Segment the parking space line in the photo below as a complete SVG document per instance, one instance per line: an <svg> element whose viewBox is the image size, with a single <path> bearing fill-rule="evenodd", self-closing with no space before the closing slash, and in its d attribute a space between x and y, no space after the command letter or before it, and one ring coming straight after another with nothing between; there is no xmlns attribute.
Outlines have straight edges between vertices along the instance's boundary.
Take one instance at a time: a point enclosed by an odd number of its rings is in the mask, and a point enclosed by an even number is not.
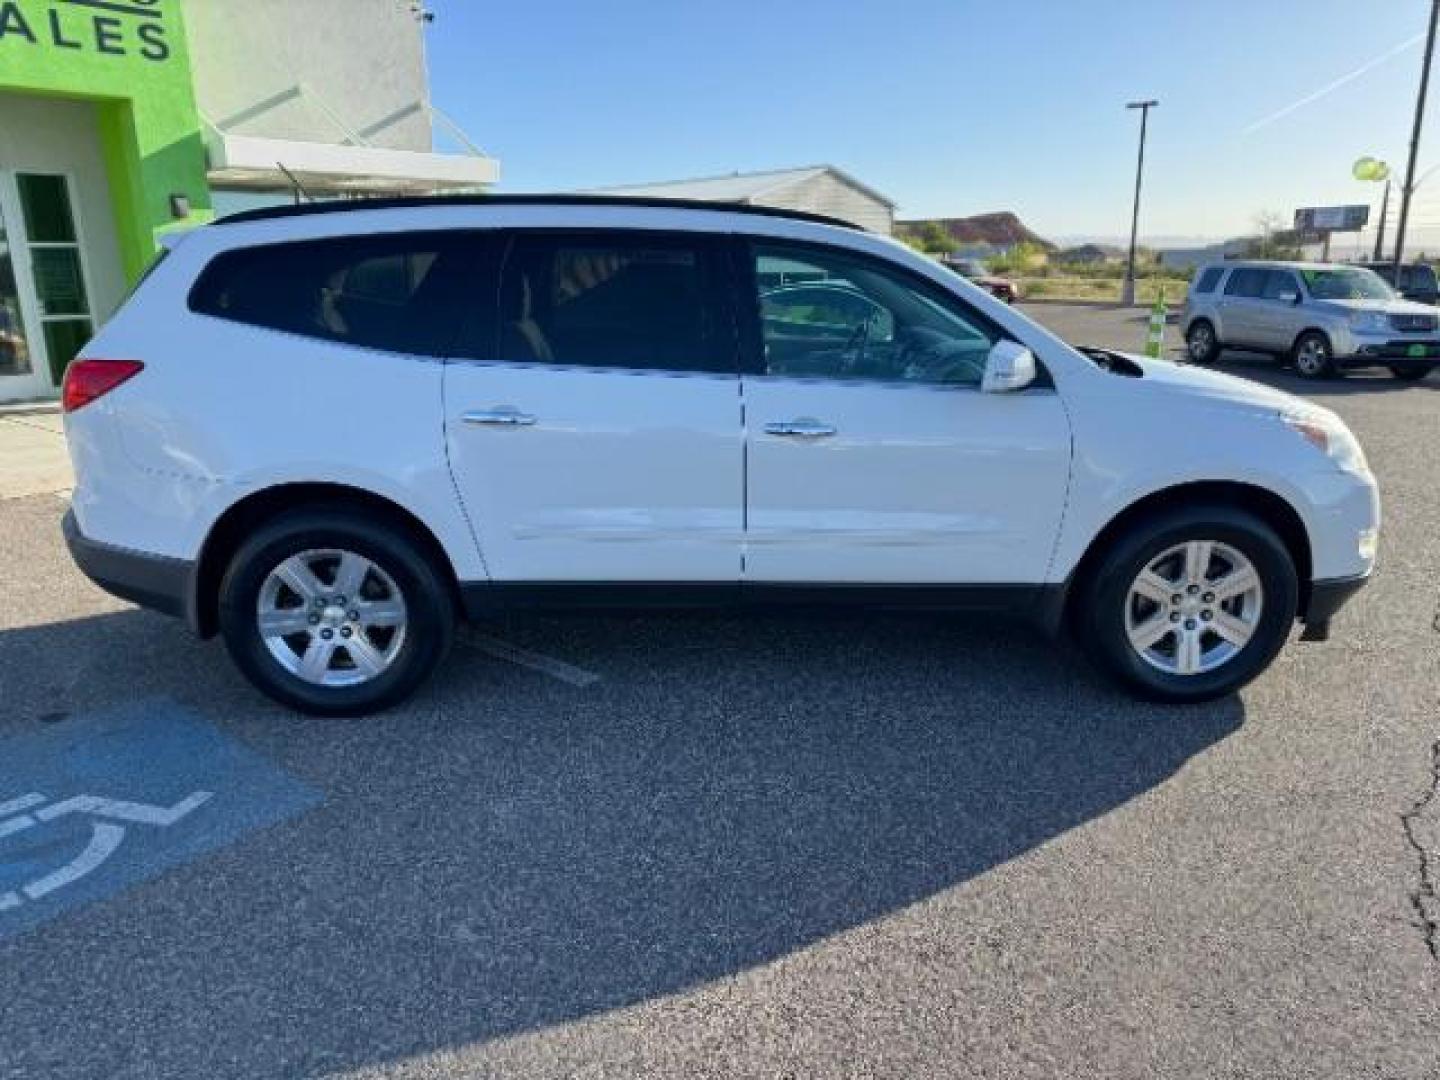
<svg viewBox="0 0 1440 1080"><path fill-rule="evenodd" d="M547 675L577 687L588 687L602 680L600 675L558 659L517 646L498 638L467 629L461 632L462 643L495 657Z"/></svg>

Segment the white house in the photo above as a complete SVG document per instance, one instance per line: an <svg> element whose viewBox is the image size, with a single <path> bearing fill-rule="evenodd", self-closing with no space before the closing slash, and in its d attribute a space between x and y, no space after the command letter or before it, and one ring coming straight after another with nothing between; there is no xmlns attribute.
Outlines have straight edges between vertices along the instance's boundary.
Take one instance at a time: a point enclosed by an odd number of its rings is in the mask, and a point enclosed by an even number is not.
<svg viewBox="0 0 1440 1080"><path fill-rule="evenodd" d="M893 232L896 205L894 201L834 166L822 165L676 181L602 188L593 193L730 202L818 213L840 218L871 231L888 235Z"/></svg>

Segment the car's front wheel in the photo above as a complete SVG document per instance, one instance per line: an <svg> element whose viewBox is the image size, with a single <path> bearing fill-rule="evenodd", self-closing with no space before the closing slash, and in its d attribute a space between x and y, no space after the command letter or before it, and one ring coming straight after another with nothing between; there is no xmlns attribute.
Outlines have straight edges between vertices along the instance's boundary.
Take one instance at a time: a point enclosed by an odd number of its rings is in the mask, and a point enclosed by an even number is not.
<svg viewBox="0 0 1440 1080"><path fill-rule="evenodd" d="M1299 591L1295 566L1283 542L1265 522L1245 511L1223 506L1178 509L1142 519L1108 545L1090 569L1078 595L1075 624L1081 645L1103 667L1146 699L1180 703L1206 701L1239 690L1268 666L1283 645L1296 615Z"/></svg>
<svg viewBox="0 0 1440 1080"><path fill-rule="evenodd" d="M1291 358L1297 373L1306 378L1313 379L1327 378L1336 374L1332 346L1328 337L1322 333L1315 330L1301 334L1294 344L1291 353Z"/></svg>
<svg viewBox="0 0 1440 1080"><path fill-rule="evenodd" d="M237 549L220 585L220 628L236 666L262 691L286 705L314 715L357 716L386 708L404 699L433 671L451 644L455 615L450 589L421 544L404 529L346 507L289 512L269 521Z"/></svg>

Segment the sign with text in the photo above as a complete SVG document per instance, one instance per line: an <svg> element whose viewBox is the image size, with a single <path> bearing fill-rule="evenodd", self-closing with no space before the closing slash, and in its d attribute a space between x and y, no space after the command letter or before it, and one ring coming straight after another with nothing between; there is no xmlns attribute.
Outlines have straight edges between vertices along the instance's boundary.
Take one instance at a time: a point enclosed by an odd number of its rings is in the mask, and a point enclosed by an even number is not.
<svg viewBox="0 0 1440 1080"><path fill-rule="evenodd" d="M1295 210L1294 223L1295 230L1303 233L1354 232L1362 230L1368 222L1369 205L1344 205L1338 206L1303 208Z"/></svg>
<svg viewBox="0 0 1440 1080"><path fill-rule="evenodd" d="M24 10L16 0L0 0L0 58L8 47L33 46L118 57L134 55L151 62L164 62L172 56L172 50L160 0L53 0L39 12Z"/></svg>

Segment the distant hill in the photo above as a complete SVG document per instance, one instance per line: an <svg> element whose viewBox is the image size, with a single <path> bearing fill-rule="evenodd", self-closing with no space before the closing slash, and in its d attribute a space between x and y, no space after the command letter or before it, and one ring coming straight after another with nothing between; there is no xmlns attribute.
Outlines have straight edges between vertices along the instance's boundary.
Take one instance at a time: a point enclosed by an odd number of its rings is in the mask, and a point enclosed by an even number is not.
<svg viewBox="0 0 1440 1080"><path fill-rule="evenodd" d="M1057 246L1030 230L1013 212L993 212L958 218L922 219L896 222L896 234L902 236L917 231L932 220L960 244L986 244L998 248L1008 248L1022 242L1031 242L1048 251L1054 251Z"/></svg>

